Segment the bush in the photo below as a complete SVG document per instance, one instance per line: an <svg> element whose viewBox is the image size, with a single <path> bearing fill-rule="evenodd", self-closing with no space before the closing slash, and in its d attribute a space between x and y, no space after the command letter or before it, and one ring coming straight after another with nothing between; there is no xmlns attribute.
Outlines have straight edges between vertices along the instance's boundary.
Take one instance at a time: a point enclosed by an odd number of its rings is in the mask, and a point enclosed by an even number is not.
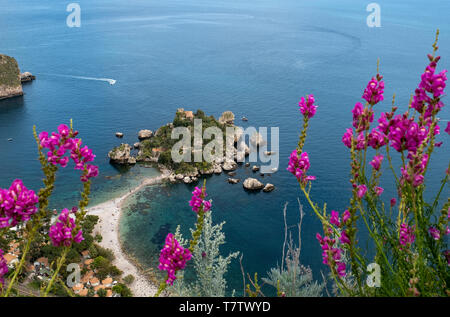
<svg viewBox="0 0 450 317"><path fill-rule="evenodd" d="M133 283L135 279L136 278L132 275L130 274L126 276L123 279L124 283L127 285L129 285Z"/></svg>
<svg viewBox="0 0 450 317"><path fill-rule="evenodd" d="M97 292L97 295L100 297L106 297L107 293L107 292L106 290L101 288L101 290L100 288Z"/></svg>

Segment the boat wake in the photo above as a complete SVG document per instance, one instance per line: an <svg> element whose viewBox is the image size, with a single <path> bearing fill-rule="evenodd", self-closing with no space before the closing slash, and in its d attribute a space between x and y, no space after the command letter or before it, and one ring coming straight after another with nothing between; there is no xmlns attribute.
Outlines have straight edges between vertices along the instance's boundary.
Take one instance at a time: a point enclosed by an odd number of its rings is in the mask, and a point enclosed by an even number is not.
<svg viewBox="0 0 450 317"><path fill-rule="evenodd" d="M48 74L42 73L39 75L44 75L60 77L77 79L84 80L102 81L107 82L111 85L113 85L116 83L116 79L106 78L87 77L83 76L68 75L58 74Z"/></svg>

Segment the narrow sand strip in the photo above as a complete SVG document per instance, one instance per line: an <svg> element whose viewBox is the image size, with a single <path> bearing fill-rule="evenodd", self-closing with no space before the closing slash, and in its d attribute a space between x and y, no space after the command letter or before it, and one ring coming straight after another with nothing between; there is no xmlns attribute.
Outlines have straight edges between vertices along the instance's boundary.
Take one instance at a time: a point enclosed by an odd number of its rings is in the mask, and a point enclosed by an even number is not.
<svg viewBox="0 0 450 317"><path fill-rule="evenodd" d="M129 286L135 297L145 297L152 296L156 293L158 286L156 286L146 278L134 264L128 258L125 252L122 250L119 238L119 224L121 213L121 207L123 202L130 196L146 186L159 183L171 174L167 171L163 171L161 175L152 178L146 179L138 186L122 196L92 207L88 208L88 214L99 216L99 221L94 231L100 234L103 238L100 244L101 246L112 250L115 256L113 263L123 272L123 277L131 273L135 278L134 282Z"/></svg>

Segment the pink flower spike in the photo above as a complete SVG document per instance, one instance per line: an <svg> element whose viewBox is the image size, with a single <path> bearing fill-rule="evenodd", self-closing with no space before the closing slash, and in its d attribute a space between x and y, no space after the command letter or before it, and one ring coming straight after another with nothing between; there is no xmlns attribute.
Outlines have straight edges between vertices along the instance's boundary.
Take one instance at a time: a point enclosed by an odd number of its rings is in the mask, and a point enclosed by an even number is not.
<svg viewBox="0 0 450 317"><path fill-rule="evenodd" d="M384 156L380 154L375 156L374 156L372 161L369 162L370 165L377 171L379 171L381 166L382 161L384 157Z"/></svg>
<svg viewBox="0 0 450 317"><path fill-rule="evenodd" d="M340 242L343 244L350 244L350 240L345 230L343 231L342 232L340 238Z"/></svg>
<svg viewBox="0 0 450 317"><path fill-rule="evenodd" d="M357 187L357 194L358 198L362 199L365 195L367 191L367 189L366 185L360 185L358 186Z"/></svg>
<svg viewBox="0 0 450 317"><path fill-rule="evenodd" d="M431 227L430 226L429 230L428 230L430 234L434 240L439 240L440 238L440 232L437 228Z"/></svg>
<svg viewBox="0 0 450 317"><path fill-rule="evenodd" d="M339 217L339 213L336 211L332 210L331 212L330 223L331 223L339 227L341 223L340 222Z"/></svg>
<svg viewBox="0 0 450 317"><path fill-rule="evenodd" d="M381 195L384 191L385 190L381 187L376 186L374 189L375 193L377 196L381 196Z"/></svg>
<svg viewBox="0 0 450 317"><path fill-rule="evenodd" d="M343 214L342 220L344 224L348 222L347 221L351 218L351 215L349 211L347 210L345 210Z"/></svg>
<svg viewBox="0 0 450 317"><path fill-rule="evenodd" d="M304 97L302 97L300 102L299 103L300 111L302 114L310 119L311 118L315 115L317 107L314 103L315 102L314 95L308 95L306 101Z"/></svg>

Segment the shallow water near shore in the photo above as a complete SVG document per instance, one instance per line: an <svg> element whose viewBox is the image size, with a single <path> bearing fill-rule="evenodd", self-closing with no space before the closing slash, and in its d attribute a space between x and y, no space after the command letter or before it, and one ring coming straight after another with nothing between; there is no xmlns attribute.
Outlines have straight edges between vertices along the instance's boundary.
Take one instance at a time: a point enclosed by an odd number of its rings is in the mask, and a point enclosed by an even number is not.
<svg viewBox="0 0 450 317"><path fill-rule="evenodd" d="M29 71L37 76L36 81L24 85L24 97L0 101L0 187L8 187L15 178L22 178L29 188L39 190L42 176L36 156L36 147L31 128L36 123L38 131L54 131L60 123L67 123L71 117L83 140L97 155L96 162L100 167L100 176L93 182L91 206L122 195L146 178L159 174L155 169L136 166L128 169L110 165L106 154L113 147L123 142L133 144L140 129L154 130L172 120L176 109L201 110L218 118L225 109L236 113L236 125L280 127L280 167L276 174L263 177L242 166L236 172L242 183L231 185L226 182L227 175L207 177L207 191L213 202L213 222L227 221L224 228L228 240L222 252L242 251L244 268L251 274L257 272L262 276L280 261L283 239L283 205L288 202L288 224L294 227L298 220L297 196L301 199L306 215L303 224L302 262L312 267L316 279L321 279L319 270L325 270L315 233L321 231L320 225L300 193L294 177L285 170L291 150L296 146L301 122L297 104L301 96L313 93L319 106L317 114L311 122L306 147L312 163L311 174L317 176L311 194L316 203L328 202L328 209L343 210L348 203L349 152L341 143L342 135L351 124L351 108L359 99L367 82L376 71L376 60L380 58L381 71L386 81L385 102L375 107L376 115L390 109L390 97L396 92L397 105L404 111L426 65L436 28L441 29L439 69L450 69L450 27L448 23L449 1L378 1L382 8L382 28L368 28L365 23L367 15L364 2L348 0L338 2L329 0L307 1L296 0L244 2L235 0L168 1L79 1L82 12L82 28L68 28L65 24L67 13L64 6L49 0L13 2L0 0L1 52L16 57L22 71ZM120 226L120 233L124 248L146 266L156 268L159 250L166 234L180 224L185 235L196 219L188 204L194 185L177 184L149 186L127 200ZM76 204L81 186L78 182L79 174L70 167L60 171L51 207L59 210ZM427 186L429 193L435 192L448 163L449 147L446 143L431 160ZM277 187L272 193L248 193L241 188L244 177L256 177ZM240 294L242 279L238 263L234 260L229 274L230 286ZM384 163L383 194L387 201L396 194L388 168ZM447 104L441 114L441 131L450 117L450 108ZM449 143L448 136L442 134L437 140ZM122 140L113 135L118 131L125 133ZM116 79L115 85L98 79ZM243 115L250 119L246 123L239 121Z"/></svg>

